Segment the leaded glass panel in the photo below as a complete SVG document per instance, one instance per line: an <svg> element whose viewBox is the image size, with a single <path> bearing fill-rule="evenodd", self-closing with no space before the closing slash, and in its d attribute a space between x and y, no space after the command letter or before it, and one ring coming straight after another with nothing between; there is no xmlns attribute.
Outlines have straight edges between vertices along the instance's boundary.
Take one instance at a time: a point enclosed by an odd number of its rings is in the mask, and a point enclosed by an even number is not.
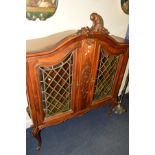
<svg viewBox="0 0 155 155"><path fill-rule="evenodd" d="M99 63L97 72L97 76L95 86L94 96L93 99L96 100L100 99L111 94L112 93L112 89L114 78L116 71L119 59L119 56L109 55L105 54L104 50L102 49L101 48Z"/></svg>
<svg viewBox="0 0 155 155"><path fill-rule="evenodd" d="M53 116L53 115L67 111L71 109L71 93L72 75L73 56L73 54L71 54L62 62L60 64L48 67L40 67L40 82L41 86L42 100L43 108L45 113L45 117Z"/></svg>

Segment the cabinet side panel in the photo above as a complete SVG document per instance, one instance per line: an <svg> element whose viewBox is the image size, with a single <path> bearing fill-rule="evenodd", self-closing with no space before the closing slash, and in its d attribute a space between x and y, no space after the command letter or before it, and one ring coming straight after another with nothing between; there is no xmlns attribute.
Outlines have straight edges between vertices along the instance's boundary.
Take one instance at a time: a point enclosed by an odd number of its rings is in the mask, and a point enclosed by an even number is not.
<svg viewBox="0 0 155 155"><path fill-rule="evenodd" d="M120 89L123 78L125 71L128 60L129 52L128 54L128 49L126 49L124 54L122 54L121 53L120 58L117 71L114 84L112 92L112 96L115 98L117 98L119 92L119 88Z"/></svg>
<svg viewBox="0 0 155 155"><path fill-rule="evenodd" d="M34 127L35 126L38 126L42 121L42 114L37 101L38 98L37 98L35 90L36 86L35 83L36 83L35 79L34 68L34 63L30 61L27 60L26 69L27 70L26 75L26 83L27 89L26 87L27 97L28 103L30 115L33 122Z"/></svg>

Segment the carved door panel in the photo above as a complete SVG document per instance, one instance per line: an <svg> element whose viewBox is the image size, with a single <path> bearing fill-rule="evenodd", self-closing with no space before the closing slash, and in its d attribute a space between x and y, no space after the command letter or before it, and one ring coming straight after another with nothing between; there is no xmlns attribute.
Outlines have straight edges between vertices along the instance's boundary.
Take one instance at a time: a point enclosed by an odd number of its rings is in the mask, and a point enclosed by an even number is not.
<svg viewBox="0 0 155 155"><path fill-rule="evenodd" d="M77 78L77 95L76 93L77 98L76 98L78 106L78 110L81 110L87 108L91 104L92 94L92 88L94 81L93 79L95 63L96 55L95 57L96 51L95 53L96 47L96 41L93 39L87 39L82 41L82 46L79 50L77 57L78 61L77 73L78 77Z"/></svg>

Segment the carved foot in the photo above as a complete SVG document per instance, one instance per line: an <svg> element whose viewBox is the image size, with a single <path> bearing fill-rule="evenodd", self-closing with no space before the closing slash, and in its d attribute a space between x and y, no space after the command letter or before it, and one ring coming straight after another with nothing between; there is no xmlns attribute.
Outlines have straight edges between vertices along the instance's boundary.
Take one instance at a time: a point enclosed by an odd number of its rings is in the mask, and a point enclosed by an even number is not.
<svg viewBox="0 0 155 155"><path fill-rule="evenodd" d="M117 98L113 98L111 104L109 105L108 116L112 116L113 111L114 107L116 107L118 105Z"/></svg>
<svg viewBox="0 0 155 155"><path fill-rule="evenodd" d="M128 110L124 108L126 107L124 107L119 103L118 105L113 108L113 112L116 114L120 114L119 115L124 113Z"/></svg>
<svg viewBox="0 0 155 155"><path fill-rule="evenodd" d="M37 140L37 145L36 150L40 150L41 146L41 142L42 144L41 139L41 135L40 134L41 130L40 132L38 128L33 128L32 133L33 137Z"/></svg>

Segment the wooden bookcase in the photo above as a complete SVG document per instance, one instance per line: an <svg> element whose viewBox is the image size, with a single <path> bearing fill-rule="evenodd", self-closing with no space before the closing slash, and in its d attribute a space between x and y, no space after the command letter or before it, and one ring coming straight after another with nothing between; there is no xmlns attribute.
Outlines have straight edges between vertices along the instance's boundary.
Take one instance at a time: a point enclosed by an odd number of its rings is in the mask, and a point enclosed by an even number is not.
<svg viewBox="0 0 155 155"><path fill-rule="evenodd" d="M115 36L111 36L106 28L104 28L102 17L96 13L92 13L90 17L93 23L92 28L85 27L78 31L68 31L60 33L40 39L31 40L27 41L26 64L26 76L28 107L29 113L33 122L33 127L32 134L37 139L38 143L37 149L39 149L41 145L41 141L40 132L43 128L60 123L68 119L84 114L92 109L97 108L106 104L110 105L110 110L117 105L117 97L124 73L128 59L128 44L125 40Z"/></svg>

